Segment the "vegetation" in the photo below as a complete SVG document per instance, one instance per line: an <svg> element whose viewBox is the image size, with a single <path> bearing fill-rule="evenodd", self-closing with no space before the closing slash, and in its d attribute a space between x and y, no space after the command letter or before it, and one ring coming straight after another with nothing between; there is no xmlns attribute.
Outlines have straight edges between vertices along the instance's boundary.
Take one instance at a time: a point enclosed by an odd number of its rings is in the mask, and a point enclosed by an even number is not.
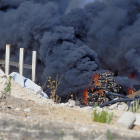
<svg viewBox="0 0 140 140"><path fill-rule="evenodd" d="M64 130L63 131L62 129L61 134L64 135Z"/></svg>
<svg viewBox="0 0 140 140"><path fill-rule="evenodd" d="M56 81L52 81L50 75L48 79L49 85L47 87L51 89L51 94L50 99L51 99L55 102L60 103L61 99L58 95L56 95L57 88L60 84L61 78L62 80L63 75L62 74L60 78L58 78L58 74L56 77Z"/></svg>
<svg viewBox="0 0 140 140"><path fill-rule="evenodd" d="M12 76L9 76L9 79L7 84L5 88L4 87L4 92L10 94L11 92L11 82Z"/></svg>
<svg viewBox="0 0 140 140"><path fill-rule="evenodd" d="M129 111L135 113L139 113L140 111L140 100L139 99L137 100L132 104L130 106Z"/></svg>
<svg viewBox="0 0 140 140"><path fill-rule="evenodd" d="M107 132L107 136L108 140L113 140L113 136L110 131L109 129Z"/></svg>
<svg viewBox="0 0 140 140"><path fill-rule="evenodd" d="M64 130L62 130L61 133L62 137L61 135L61 140L63 140L64 132Z"/></svg>
<svg viewBox="0 0 140 140"><path fill-rule="evenodd" d="M95 110L94 108L92 115L91 113L92 120L96 122L107 123L109 124L111 122L113 115L113 113L110 113L110 115L107 111L103 110L101 112L96 110L98 109L95 107Z"/></svg>

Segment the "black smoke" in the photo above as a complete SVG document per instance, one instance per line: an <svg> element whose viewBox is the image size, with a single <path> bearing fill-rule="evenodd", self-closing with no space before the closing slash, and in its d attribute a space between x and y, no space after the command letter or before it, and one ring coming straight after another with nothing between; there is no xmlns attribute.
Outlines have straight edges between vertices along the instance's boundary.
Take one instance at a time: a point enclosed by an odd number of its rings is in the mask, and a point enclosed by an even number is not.
<svg viewBox="0 0 140 140"><path fill-rule="evenodd" d="M140 0L96 0L92 3L88 4L83 8L77 8L65 14L71 0L24 0L24 2L20 0L1 0L0 5L0 44L1 58L4 58L5 44L11 44L11 60L18 61L19 49L21 47L25 48L25 63L31 64L31 60L32 50L37 50L38 54L37 63L38 61L37 70L37 80L43 84L48 76L50 76L55 80L56 75L59 74L59 76L63 74L64 76L58 89L57 94L62 96L66 96L71 93L77 93L87 87L93 72L102 68L115 72L119 76L129 76L130 73L135 73L136 81L140 76L140 69L139 67L140 63L139 59L140 55L140 42L139 38L140 34L139 32L140 28ZM25 72L25 78L28 73ZM100 61L100 67L98 66Z"/></svg>
<svg viewBox="0 0 140 140"><path fill-rule="evenodd" d="M62 24L66 26L70 26L74 27L75 31L75 35L76 35L78 39L77 44L85 44L89 46L89 47L97 52L102 68L107 69L108 69L114 72L117 71L119 75L124 75L129 76L127 75L131 72L140 74L139 67L138 68L139 60L138 58L139 56L140 41L139 39L140 31L139 33L140 27L140 0L97 0L94 2L86 5L84 9L76 9L66 15L65 14L62 18ZM132 53L128 56L128 52L132 50L130 49L135 49L135 56L134 55L134 53ZM129 57L135 57L136 58L131 59L131 62Z"/></svg>
<svg viewBox="0 0 140 140"><path fill-rule="evenodd" d="M64 14L69 3L69 1L59 0L49 1L51 0L37 1L38 0L24 1L14 1L1 1L0 22L0 37L1 41L0 42L1 58L4 58L5 54L4 53L5 48L5 44L11 44L11 60L18 61L19 53L19 48L25 48L25 60L24 60L26 64L31 64L32 52L33 50L37 50L38 54L37 62L37 80L43 84L48 76L51 76L54 81L58 73L59 76L64 75L58 88L57 93L61 96L66 96L71 93L75 93L82 90L87 87L89 81L90 81L92 72L99 69L99 64L96 52L85 45L79 46L77 44L77 39L74 33L74 27L67 27L62 25L60 20L63 15ZM25 69L24 76L29 77Z"/></svg>

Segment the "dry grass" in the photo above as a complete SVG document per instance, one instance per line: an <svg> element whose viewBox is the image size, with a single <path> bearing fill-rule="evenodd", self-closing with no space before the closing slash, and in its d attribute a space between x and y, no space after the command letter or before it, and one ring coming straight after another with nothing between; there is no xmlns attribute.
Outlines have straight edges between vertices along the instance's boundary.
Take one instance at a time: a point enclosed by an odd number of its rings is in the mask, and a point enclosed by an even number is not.
<svg viewBox="0 0 140 140"><path fill-rule="evenodd" d="M47 80L49 84L48 86L47 84L48 89L49 87L51 91L51 94L50 99L51 99L55 102L60 103L61 101L61 97L60 97L57 95L56 94L57 89L60 84L61 78L62 80L63 75L61 75L60 79L57 74L56 76L56 80L55 81L51 79L50 75L48 79L49 80Z"/></svg>

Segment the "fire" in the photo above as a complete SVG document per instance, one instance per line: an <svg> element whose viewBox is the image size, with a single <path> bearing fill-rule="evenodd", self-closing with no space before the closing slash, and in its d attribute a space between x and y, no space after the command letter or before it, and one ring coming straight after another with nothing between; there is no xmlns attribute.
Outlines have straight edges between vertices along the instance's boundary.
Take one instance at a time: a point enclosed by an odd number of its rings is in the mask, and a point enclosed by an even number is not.
<svg viewBox="0 0 140 140"><path fill-rule="evenodd" d="M93 86L90 88L93 92L94 89L93 83L92 83L94 80L95 84L95 85L101 86L99 85L101 84L99 80L98 80L100 76L98 75L100 74L94 74L92 77L93 80L88 83L90 84L89 85ZM88 105L87 99L88 95L87 93L89 92L86 90L84 90L83 93L84 98L83 101L85 104L85 105L89 106ZM102 95L102 90L97 91L100 92L98 93ZM93 94L94 94L95 93L93 93Z"/></svg>
<svg viewBox="0 0 140 140"><path fill-rule="evenodd" d="M94 84L100 86L100 84L101 84L99 80L98 80L100 76L98 75L100 74L95 74L93 77L93 81L97 83Z"/></svg>
<svg viewBox="0 0 140 140"><path fill-rule="evenodd" d="M135 93L134 92L134 90L129 87L128 88L128 95Z"/></svg>
<svg viewBox="0 0 140 140"><path fill-rule="evenodd" d="M83 91L84 95L84 99L83 102L86 103L84 104L88 106L87 97L89 96L87 95L88 91L86 90Z"/></svg>
<svg viewBox="0 0 140 140"><path fill-rule="evenodd" d="M89 83L89 85L93 86L90 88L93 92L94 89L94 86L91 85L93 85L91 80Z"/></svg>
<svg viewBox="0 0 140 140"><path fill-rule="evenodd" d="M104 91L100 90L98 92L101 96L103 92Z"/></svg>

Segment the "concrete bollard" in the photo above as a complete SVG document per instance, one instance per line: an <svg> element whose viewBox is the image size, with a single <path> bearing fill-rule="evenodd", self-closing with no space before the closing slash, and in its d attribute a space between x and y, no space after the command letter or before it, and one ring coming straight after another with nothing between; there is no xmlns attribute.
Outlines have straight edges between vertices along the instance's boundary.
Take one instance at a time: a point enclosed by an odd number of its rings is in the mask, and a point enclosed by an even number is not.
<svg viewBox="0 0 140 140"><path fill-rule="evenodd" d="M136 117L134 113L130 112L125 112L118 120L115 124L117 126L123 128L131 129L133 126L136 119Z"/></svg>
<svg viewBox="0 0 140 140"><path fill-rule="evenodd" d="M135 114L136 118L136 122L135 120L134 125L140 125L140 113L136 113L138 114Z"/></svg>

